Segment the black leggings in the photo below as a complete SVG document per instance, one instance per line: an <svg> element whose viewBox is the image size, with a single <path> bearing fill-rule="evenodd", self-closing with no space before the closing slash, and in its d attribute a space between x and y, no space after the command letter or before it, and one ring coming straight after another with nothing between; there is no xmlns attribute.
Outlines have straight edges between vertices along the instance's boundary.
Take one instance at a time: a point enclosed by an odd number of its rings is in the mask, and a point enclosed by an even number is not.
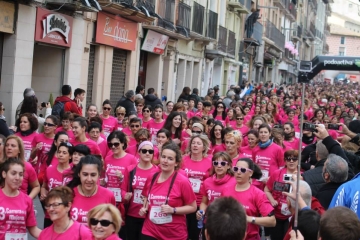
<svg viewBox="0 0 360 240"><path fill-rule="evenodd" d="M141 240L158 240L156 238L142 234L141 235ZM131 240L133 239L128 239Z"/></svg>
<svg viewBox="0 0 360 240"><path fill-rule="evenodd" d="M201 229L198 228L197 225L198 220L196 218L196 212L185 215L187 216L186 217L187 221L188 239L193 240L198 240ZM197 209L198 211L198 208Z"/></svg>
<svg viewBox="0 0 360 240"><path fill-rule="evenodd" d="M284 220L278 219L276 217L276 226L272 228L270 228L270 234L271 240L282 240L284 237L288 229L289 225L289 221L288 219Z"/></svg>
<svg viewBox="0 0 360 240"><path fill-rule="evenodd" d="M141 233L145 218L138 218L130 216L126 216L126 235L127 239L132 240L140 240L141 238Z"/></svg>

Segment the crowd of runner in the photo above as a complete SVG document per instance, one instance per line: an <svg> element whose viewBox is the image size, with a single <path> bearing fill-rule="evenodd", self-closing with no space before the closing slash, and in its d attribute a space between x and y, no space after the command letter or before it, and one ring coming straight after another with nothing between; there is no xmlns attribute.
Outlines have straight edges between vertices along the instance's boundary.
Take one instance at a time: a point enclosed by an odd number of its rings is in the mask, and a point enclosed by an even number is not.
<svg viewBox="0 0 360 240"><path fill-rule="evenodd" d="M38 239L96 239L161 240L236 239L259 240L261 236L271 240L294 239L342 239L353 240L360 238L358 200L360 189L356 173L360 172L360 157L358 153L360 133L360 87L356 84L335 85L316 83L306 85L305 99L301 99L301 84L275 86L271 83L255 84L247 83L241 86L231 86L224 97L219 95L219 87L210 88L207 95L200 97L198 89L184 88L177 101L164 101L158 97L153 88L146 90L141 86L127 92L114 107L109 100L104 100L101 109L92 104L83 109L85 91L81 89L72 90L69 85L62 86L62 95L52 103L39 103L34 90L29 88L24 90L24 99L16 111L16 124L8 127L4 115L5 107L0 102L0 160L1 164L0 219L0 240L27 239L27 233ZM297 232L293 231L297 175L299 160L301 164L299 187L299 212ZM40 199L45 214L43 230L37 225L33 203L35 197ZM302 116L304 120L303 132L299 123ZM298 156L301 142L301 160Z"/></svg>

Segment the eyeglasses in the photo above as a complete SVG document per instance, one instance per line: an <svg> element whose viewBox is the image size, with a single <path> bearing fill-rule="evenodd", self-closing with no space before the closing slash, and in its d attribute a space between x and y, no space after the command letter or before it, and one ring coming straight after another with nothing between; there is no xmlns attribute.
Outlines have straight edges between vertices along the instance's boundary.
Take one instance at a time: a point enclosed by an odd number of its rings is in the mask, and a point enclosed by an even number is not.
<svg viewBox="0 0 360 240"><path fill-rule="evenodd" d="M53 127L57 125L50 123L46 122L45 121L43 125L46 126Z"/></svg>
<svg viewBox="0 0 360 240"><path fill-rule="evenodd" d="M225 161L213 161L213 166L218 166L220 164L221 166L225 166L229 163Z"/></svg>
<svg viewBox="0 0 360 240"><path fill-rule="evenodd" d="M120 142L116 142L114 143L108 142L108 147L111 148L115 147L116 148L120 146Z"/></svg>
<svg viewBox="0 0 360 240"><path fill-rule="evenodd" d="M103 111L104 110L110 111L112 109L110 108L103 107Z"/></svg>
<svg viewBox="0 0 360 240"><path fill-rule="evenodd" d="M143 113L144 112L150 113L150 110L143 109Z"/></svg>
<svg viewBox="0 0 360 240"><path fill-rule="evenodd" d="M114 224L114 223L108 220L99 220L94 218L90 218L90 224L93 226L99 225L97 224L100 223L100 225L104 227L108 227L111 224L115 225Z"/></svg>
<svg viewBox="0 0 360 240"><path fill-rule="evenodd" d="M154 150L148 149L141 149L141 152L142 154L146 154L148 152L150 154L154 154Z"/></svg>
<svg viewBox="0 0 360 240"><path fill-rule="evenodd" d="M245 118L239 117L237 117L236 120L243 120Z"/></svg>
<svg viewBox="0 0 360 240"><path fill-rule="evenodd" d="M49 204L44 206L46 210L47 209L50 209L52 207L55 209L59 207L60 205L64 205L65 207L65 204L63 203L51 203L53 204Z"/></svg>
<svg viewBox="0 0 360 240"><path fill-rule="evenodd" d="M139 128L141 126L139 125L130 125L131 128Z"/></svg>
<svg viewBox="0 0 360 240"><path fill-rule="evenodd" d="M116 114L118 115L116 116L125 116L125 113L120 112Z"/></svg>
<svg viewBox="0 0 360 240"><path fill-rule="evenodd" d="M240 171L242 173L246 173L246 171L252 172L252 170L247 168L239 167L233 167L233 171L235 172L239 172Z"/></svg>
<svg viewBox="0 0 360 240"><path fill-rule="evenodd" d="M203 132L201 131L196 131L192 130L192 133L195 134L201 134Z"/></svg>
<svg viewBox="0 0 360 240"><path fill-rule="evenodd" d="M298 158L294 157L288 157L284 159L289 162L291 161L295 161L294 162L298 160Z"/></svg>

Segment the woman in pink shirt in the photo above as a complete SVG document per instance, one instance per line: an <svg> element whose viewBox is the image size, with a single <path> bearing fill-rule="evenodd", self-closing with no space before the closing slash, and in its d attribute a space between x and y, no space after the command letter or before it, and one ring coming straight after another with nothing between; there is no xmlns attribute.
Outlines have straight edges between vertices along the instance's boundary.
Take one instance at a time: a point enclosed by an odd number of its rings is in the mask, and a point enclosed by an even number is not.
<svg viewBox="0 0 360 240"><path fill-rule="evenodd" d="M130 154L134 156L135 156L137 162L138 162L140 157L139 153L138 148L141 143L145 141L150 141L150 135L149 130L145 129L141 129L135 133L134 137L136 141L136 144L132 146L128 146L125 151ZM157 162L159 158L159 152L157 147L155 145L154 148L153 146L154 150L153 158L152 162Z"/></svg>
<svg viewBox="0 0 360 240"><path fill-rule="evenodd" d="M87 146L83 144L78 144L80 145L74 146L74 150L72 156L72 163L71 161L72 168L75 168L78 164L79 163L81 158L85 156L90 155L90 150Z"/></svg>
<svg viewBox="0 0 360 240"><path fill-rule="evenodd" d="M30 189L29 197L33 199L35 198L40 191L40 186L36 173L34 169L30 163L25 161L24 156L24 147L21 139L18 137L14 135L10 135L6 140L4 144L5 146L5 153L4 158L5 156L5 162L10 158L18 158L22 160L24 165L24 171L22 183L20 189L20 191L26 194L28 193L29 187Z"/></svg>
<svg viewBox="0 0 360 240"><path fill-rule="evenodd" d="M262 177L261 171L257 165L249 158L245 158L237 160L236 167L232 167L235 174L236 183L229 186L223 189L221 196L230 196L234 198L240 202L243 206L246 212L248 226L245 240L260 240L259 230L259 226L268 227L274 227L276 224L273 207L267 198L264 192L260 190L251 183L251 179L258 179Z"/></svg>
<svg viewBox="0 0 360 240"><path fill-rule="evenodd" d="M90 104L87 108L86 113L88 121L89 120L94 117L99 116L97 106L94 104Z"/></svg>
<svg viewBox="0 0 360 240"><path fill-rule="evenodd" d="M166 107L164 112L163 110L163 117L161 118L166 119L171 112L172 112L174 105L175 104L171 101L169 101L166 103ZM155 108L156 110L156 107Z"/></svg>
<svg viewBox="0 0 360 240"><path fill-rule="evenodd" d="M182 161L182 157L179 148L175 143L170 143L163 146L160 159L160 172L156 173L152 176L148 177L141 195L143 196L143 206L139 212L139 216L146 216L142 230L142 240L170 239L175 240L188 240L188 235L185 215L196 212L196 198L189 181L187 177L178 172Z"/></svg>
<svg viewBox="0 0 360 240"><path fill-rule="evenodd" d="M243 134L241 135L245 136L249 129L249 127L244 124L244 115L242 113L238 113L237 115L236 113L235 120L235 124L231 126L236 130L238 130Z"/></svg>
<svg viewBox="0 0 360 240"><path fill-rule="evenodd" d="M244 146L246 147L241 147L241 151L245 157L246 156L248 158L252 158L252 154L253 150L257 145L259 140L259 135L257 130L252 129L250 130L249 130L246 136L246 137L248 141L248 145Z"/></svg>
<svg viewBox="0 0 360 240"><path fill-rule="evenodd" d="M183 157L183 161L182 168L186 173L189 179L194 193L195 193L197 206L198 207L200 206L202 199L203 184L205 179L209 177L210 171L212 165L211 158L212 156L207 155L210 143L206 135L199 134L195 134L190 138L188 150L189 154L184 156ZM189 239L196 239L196 236L199 236L200 231L197 227L196 213L192 213L187 215L187 223L188 229Z"/></svg>
<svg viewBox="0 0 360 240"><path fill-rule="evenodd" d="M156 135L159 130L163 127L165 121L163 118L163 110L161 105L156 105L154 108L154 119L150 120L151 121L147 124L147 128L150 132L151 137L151 141L155 146L156 144ZM170 130L169 128L168 130Z"/></svg>
<svg viewBox="0 0 360 240"><path fill-rule="evenodd" d="M36 117L29 113L25 113L20 116L18 123L16 125L19 130L15 135L21 138L23 142L24 146L25 156L25 161L29 161L32 149L32 143L34 138L38 135L37 131L38 127L38 121Z"/></svg>
<svg viewBox="0 0 360 240"><path fill-rule="evenodd" d="M177 144L180 145L181 141L183 140L182 137L182 117L180 113L175 111L170 113L165 121L165 122L162 128L169 129L172 135L172 141Z"/></svg>
<svg viewBox="0 0 360 240"><path fill-rule="evenodd" d="M101 117L103 122L102 125L103 132L106 138L110 135L110 133L117 129L118 125L118 122L116 118L110 115L111 113L112 107L110 102L111 101L107 99L103 102L102 107L103 105L103 113L99 116Z"/></svg>
<svg viewBox="0 0 360 240"><path fill-rule="evenodd" d="M285 145L292 149L298 149L299 147L299 139L295 138L295 130L294 126L291 122L287 122L283 125L284 133L284 145Z"/></svg>
<svg viewBox="0 0 360 240"><path fill-rule="evenodd" d="M141 99L139 98L135 100L135 103L137 115L138 118L143 119L142 111L144 107L144 103L145 103L144 99Z"/></svg>
<svg viewBox="0 0 360 240"><path fill-rule="evenodd" d="M47 195L45 201L45 208L50 221L53 223L44 229L39 236L38 240L62 239L83 240L88 240L92 239L92 235L89 229L85 226L78 222L71 219L69 213L71 209L74 200L73 191L69 187L63 186L57 186L50 191Z"/></svg>
<svg viewBox="0 0 360 240"><path fill-rule="evenodd" d="M47 168L44 176L44 180L41 189L40 200L43 201L47 196L49 191L56 187L66 185L71 179L71 169L70 162L73 151L73 148L71 144L67 142L63 142L58 145L57 151L57 157L58 161L57 165L52 165ZM44 224L44 228L49 227L52 223L48 214L45 214Z"/></svg>
<svg viewBox="0 0 360 240"><path fill-rule="evenodd" d="M141 193L145 185L147 178L157 172L158 168L154 165L152 163L155 153L153 144L147 140L140 143L137 148L137 153L139 157L139 163L135 165L131 165L126 168L123 182L121 186L122 190L129 193L128 196L129 198L125 200L128 202L128 207L126 217L126 235L127 239L140 240L141 236L141 232L145 217L139 217L139 211L143 205L143 202L141 197Z"/></svg>
<svg viewBox="0 0 360 240"><path fill-rule="evenodd" d="M143 121L142 126L143 128L147 129L147 127L148 123L152 120L151 116L152 112L152 107L149 105L145 105L147 106L144 106L142 110L142 114L143 118L142 119Z"/></svg>
<svg viewBox="0 0 360 240"><path fill-rule="evenodd" d="M236 124L236 118L235 109L231 108L229 108L227 112L227 116L229 120L228 126L226 127L234 127Z"/></svg>
<svg viewBox="0 0 360 240"><path fill-rule="evenodd" d="M101 136L102 129L102 125L97 122L91 122L88 128L88 132L90 139L97 143L99 148L101 152L102 157L105 158L107 155L109 150L107 146L107 140L106 138Z"/></svg>
<svg viewBox="0 0 360 240"><path fill-rule="evenodd" d="M226 107L224 103L220 102L219 101L216 105L216 107L213 114L214 119L221 122L225 128L226 127L227 127L229 123L229 118L227 116L226 111Z"/></svg>
<svg viewBox="0 0 360 240"><path fill-rule="evenodd" d="M212 129L211 129L209 138L212 146L213 152L215 154L217 152L226 150L223 140L224 135L223 131L224 127L221 122L217 121L215 121L215 123Z"/></svg>
<svg viewBox="0 0 360 240"><path fill-rule="evenodd" d="M80 223L87 224L87 214L89 210L98 205L104 203L110 203L115 205L115 198L113 192L103 187L99 186L98 182L99 182L100 175L103 169L102 161L98 158L91 155L89 155L82 158L77 166L75 167L72 180L68 184L69 187L73 189L74 195L74 199L71 208L70 215L72 220Z"/></svg>
<svg viewBox="0 0 360 240"><path fill-rule="evenodd" d="M101 152L98 145L93 141L92 140L87 138L86 136L86 132L88 125L86 119L82 117L79 117L75 119L72 124L72 128L74 135L75 139L72 141L70 143L75 146L79 144L83 144L87 145L90 149L91 150L91 154L97 155L101 155Z"/></svg>
<svg viewBox="0 0 360 240"><path fill-rule="evenodd" d="M56 129L56 133L61 131L66 132L69 137L69 141L71 141L75 138L74 137L72 130L72 123L74 119L74 117L73 113L69 112L66 112L62 115L61 120L61 126Z"/></svg>
<svg viewBox="0 0 360 240"><path fill-rule="evenodd" d="M247 157L241 151L242 135L240 132L240 131L235 130L227 133L224 137L224 141L226 149L226 151L230 156L234 166L239 158Z"/></svg>
<svg viewBox="0 0 360 240"><path fill-rule="evenodd" d="M27 229L33 237L37 239L41 231L37 226L32 199L20 190L25 173L25 168L23 159L15 158L8 158L2 166L1 171L0 184L3 188L0 188L0 239L27 239Z"/></svg>
<svg viewBox="0 0 360 240"><path fill-rule="evenodd" d="M126 109L124 107L120 106L116 108L115 112L117 119L117 126L116 130L121 131L125 128L123 123L126 113Z"/></svg>
<svg viewBox="0 0 360 240"><path fill-rule="evenodd" d="M160 154L161 150L162 152L162 145L163 147L166 143L170 143L172 142L171 135L170 131L166 129L162 128L157 132L156 139L156 145ZM156 161L155 164L158 165L158 162L160 161ZM160 155L159 158L160 160Z"/></svg>

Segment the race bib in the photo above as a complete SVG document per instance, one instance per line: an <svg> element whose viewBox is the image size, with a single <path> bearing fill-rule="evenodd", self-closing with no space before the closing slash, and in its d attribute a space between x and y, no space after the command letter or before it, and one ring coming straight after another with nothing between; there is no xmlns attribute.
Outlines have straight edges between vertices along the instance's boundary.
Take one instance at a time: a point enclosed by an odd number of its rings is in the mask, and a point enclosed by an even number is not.
<svg viewBox="0 0 360 240"><path fill-rule="evenodd" d="M156 135L157 134L153 135L152 134L151 141L153 144L153 145L157 145L157 136Z"/></svg>
<svg viewBox="0 0 360 240"><path fill-rule="evenodd" d="M192 188L194 192L194 193L198 193L200 192L201 180L199 179L189 178L189 179L191 183Z"/></svg>
<svg viewBox="0 0 360 240"><path fill-rule="evenodd" d="M24 153L25 157L25 161L29 161L31 153L31 150L25 150Z"/></svg>
<svg viewBox="0 0 360 240"><path fill-rule="evenodd" d="M26 240L28 239L27 234L28 233L6 233L5 236L5 240Z"/></svg>
<svg viewBox="0 0 360 240"><path fill-rule="evenodd" d="M107 139L110 134L110 132L104 132L104 134L106 138Z"/></svg>
<svg viewBox="0 0 360 240"><path fill-rule="evenodd" d="M158 224L162 224L171 223L172 221L172 215L170 214L161 213L161 206L154 206L152 207L151 208L150 215L150 219L153 223Z"/></svg>
<svg viewBox="0 0 360 240"><path fill-rule="evenodd" d="M139 204L143 204L143 201L141 197L142 190L140 189L135 189L134 191L134 195L133 202Z"/></svg>
<svg viewBox="0 0 360 240"><path fill-rule="evenodd" d="M258 180L261 181L269 177L269 171L267 170L261 170L262 171L262 175L261 179Z"/></svg>
<svg viewBox="0 0 360 240"><path fill-rule="evenodd" d="M121 202L122 200L121 196L121 192L120 188L107 188L113 192L116 202Z"/></svg>
<svg viewBox="0 0 360 240"><path fill-rule="evenodd" d="M282 203L281 208L281 214L285 215L283 216L287 216L291 215L291 212L289 210L287 203Z"/></svg>

